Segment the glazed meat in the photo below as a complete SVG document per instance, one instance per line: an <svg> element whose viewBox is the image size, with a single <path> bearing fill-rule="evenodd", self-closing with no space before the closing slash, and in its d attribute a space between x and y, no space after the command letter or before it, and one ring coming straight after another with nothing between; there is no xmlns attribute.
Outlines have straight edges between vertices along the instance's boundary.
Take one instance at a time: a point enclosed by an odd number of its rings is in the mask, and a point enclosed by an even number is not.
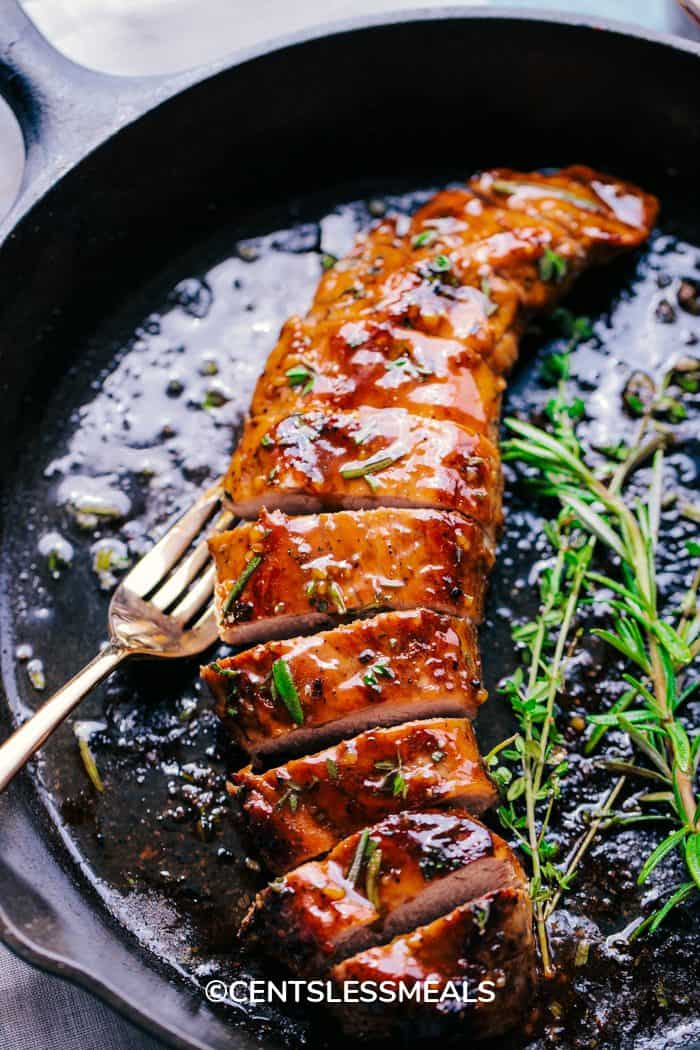
<svg viewBox="0 0 700 1050"><path fill-rule="evenodd" d="M345 1031L364 1038L402 1034L413 1039L459 1034L460 1040L497 1035L519 1023L531 998L535 980L535 959L529 896L525 887L511 886L496 890L460 906L448 914L380 946L373 947L335 965L330 974L339 985L347 981L387 982L386 988L396 988L401 980L413 989L418 983L430 982L430 1001L408 1000L346 1006L340 1015ZM448 992L448 986L458 988L458 999L447 993L444 999L437 993Z"/></svg>
<svg viewBox="0 0 700 1050"><path fill-rule="evenodd" d="M470 180L469 187L487 203L523 214L537 224L543 221L554 224L573 238L587 258L588 265L604 262L621 250L638 247L650 233L658 213L658 200L633 185L581 165L575 165L547 175L537 172L525 174L505 168L484 172Z"/></svg>
<svg viewBox="0 0 700 1050"><path fill-rule="evenodd" d="M202 672L216 699L216 711L234 740L255 759L263 760L284 752L288 754L311 750L373 727L438 716L473 717L487 695L483 689L475 629L468 621L423 610L384 613L368 620L359 620L324 633L265 644L207 666ZM275 684L275 674L283 691Z"/></svg>
<svg viewBox="0 0 700 1050"><path fill-rule="evenodd" d="M311 976L325 972L334 962L447 914L457 906L497 889L509 886L527 887L523 871L507 844L478 821L463 812L450 810L397 814L340 842L323 861L310 861L273 883L259 894L240 931L247 949L259 949L280 961L295 973Z"/></svg>
<svg viewBox="0 0 700 1050"><path fill-rule="evenodd" d="M279 512L263 512L255 524L244 524L209 540L217 571L216 600L222 640L237 645L293 635L382 609L412 609L423 607L476 620L481 617L486 577L493 560L492 548L478 526L456 514L425 510L381 510L289 517Z"/></svg>
<svg viewBox="0 0 700 1050"><path fill-rule="evenodd" d="M582 271L646 240L658 212L657 200L636 187L577 165L548 176L501 169L480 174L463 187L441 191L417 212L404 231L388 218L359 239L354 251L323 275L308 318L312 324L372 321L410 327L425 334L467 340L472 347L480 340L482 354L498 373L511 367L517 355L517 342L532 311L552 308Z"/></svg>
<svg viewBox="0 0 700 1050"><path fill-rule="evenodd" d="M454 802L478 815L496 800L496 791L484 769L470 722L461 718L407 722L397 727L372 730L328 749L257 775L246 768L230 777L239 797L241 813L250 838L269 869L277 874L325 853L344 837L392 813Z"/></svg>
<svg viewBox="0 0 700 1050"><path fill-rule="evenodd" d="M505 381L485 362L482 329L469 339L441 338L383 322L364 321L317 325L293 316L285 325L256 388L250 411L258 426L264 418L271 421L296 412L358 409L364 406L402 408L415 415L451 420L472 430L485 433L494 439Z"/></svg>
<svg viewBox="0 0 700 1050"><path fill-rule="evenodd" d="M409 221L386 219L361 238L353 251L324 275L306 320L289 322L256 390L253 409L225 481L226 499L239 516L254 517L263 505L293 513L379 505L437 507L459 510L492 529L500 521L500 484L497 452L484 435L491 432L500 397L499 375L514 362L519 338L531 313L552 308L582 270L644 240L656 216L656 201L634 187L578 166L550 175L522 174L504 169L476 176L466 188L440 192Z"/></svg>
<svg viewBox="0 0 700 1050"><path fill-rule="evenodd" d="M256 387L252 407L224 483L224 501L249 523L212 540L220 637L235 644L266 639L266 643L204 669L226 729L258 765L312 750L262 773L247 767L230 777L252 848L279 879L260 894L244 925L243 939L305 977L328 972L335 982L373 980L375 986L467 990L468 998L429 996L341 1008L345 1030L359 1036L495 1036L518 1022L534 986L534 958L530 898L522 871L505 843L473 818L498 797L480 758L470 719L484 697L474 636L501 516L501 470L496 440L504 377L517 358L519 340L534 313L551 310L585 269L644 242L656 218L657 201L634 186L579 166L547 175L495 169L435 195L411 217L387 216L358 238L348 255L325 270L307 316L289 319ZM272 641L322 628L324 634Z"/></svg>
<svg viewBox="0 0 700 1050"><path fill-rule="evenodd" d="M434 420L410 414L402 408L364 408L346 412L313 410L274 418L249 421L223 483L226 502L239 517L254 519L263 507L294 513L384 507L442 508L462 512L492 531L501 521L501 482L499 456L495 445L483 434L447 420Z"/></svg>

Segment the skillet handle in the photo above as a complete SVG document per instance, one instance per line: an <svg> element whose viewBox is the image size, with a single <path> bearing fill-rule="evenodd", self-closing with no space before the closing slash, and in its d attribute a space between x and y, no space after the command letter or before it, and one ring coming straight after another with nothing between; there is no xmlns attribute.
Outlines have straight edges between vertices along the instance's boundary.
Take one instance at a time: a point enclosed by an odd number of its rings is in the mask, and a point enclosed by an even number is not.
<svg viewBox="0 0 700 1050"><path fill-rule="evenodd" d="M89 691L115 669L128 654L126 650L111 644L99 654L50 698L0 746L0 793L7 787L14 777L48 738L77 706Z"/></svg>
<svg viewBox="0 0 700 1050"><path fill-rule="evenodd" d="M114 133L202 76L202 68L172 75L148 76L119 76L97 72L76 64L52 47L21 8L18 0L0 0L0 93L9 104L20 124L26 149L26 165L19 197L10 213L0 225L0 243L22 215L60 176Z"/></svg>

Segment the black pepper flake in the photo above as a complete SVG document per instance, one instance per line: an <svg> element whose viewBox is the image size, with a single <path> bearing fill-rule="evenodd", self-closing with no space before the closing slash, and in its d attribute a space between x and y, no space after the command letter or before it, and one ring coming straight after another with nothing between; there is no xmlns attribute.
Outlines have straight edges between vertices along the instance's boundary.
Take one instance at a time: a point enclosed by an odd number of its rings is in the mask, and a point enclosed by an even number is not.
<svg viewBox="0 0 700 1050"><path fill-rule="evenodd" d="M656 320L662 323L667 324L675 322L676 318L676 312L674 308L668 300L662 298L657 305L655 312Z"/></svg>
<svg viewBox="0 0 700 1050"><path fill-rule="evenodd" d="M238 601L233 604L231 611L230 609L231 618L237 623L248 621L252 619L254 611L254 604L249 601Z"/></svg>
<svg viewBox="0 0 700 1050"><path fill-rule="evenodd" d="M681 283L677 295L678 304L684 311L694 316L700 316L700 281L684 278Z"/></svg>

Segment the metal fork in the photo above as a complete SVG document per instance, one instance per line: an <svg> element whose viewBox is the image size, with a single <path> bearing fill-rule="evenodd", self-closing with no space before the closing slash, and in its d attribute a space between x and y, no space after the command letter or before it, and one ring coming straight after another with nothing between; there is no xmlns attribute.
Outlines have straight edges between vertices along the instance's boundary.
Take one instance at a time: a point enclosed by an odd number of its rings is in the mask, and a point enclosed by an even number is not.
<svg viewBox="0 0 700 1050"><path fill-rule="evenodd" d="M221 483L217 481L196 502L131 570L114 592L109 609L109 643L94 659L48 700L0 746L0 792L4 790L16 774L90 691L123 661L134 656L172 658L188 657L203 651L216 641L217 631L212 595L215 575L205 537L192 547L193 542L211 522L220 503ZM233 514L223 509L208 532L221 531L233 523Z"/></svg>

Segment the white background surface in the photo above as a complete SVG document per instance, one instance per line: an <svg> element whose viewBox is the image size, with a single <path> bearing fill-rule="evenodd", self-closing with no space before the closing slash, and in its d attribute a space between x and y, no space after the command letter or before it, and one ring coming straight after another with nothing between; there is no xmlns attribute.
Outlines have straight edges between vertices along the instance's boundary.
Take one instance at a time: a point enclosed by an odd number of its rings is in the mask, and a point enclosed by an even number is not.
<svg viewBox="0 0 700 1050"><path fill-rule="evenodd" d="M208 0L25 0L25 9L58 48L79 63L119 74L163 72L186 68L289 31L365 13L402 8L445 6L426 0ZM159 1044L140 1033L84 992L30 969L0 946L0 1050L158 1050ZM528 6L606 16L661 30L699 34L671 0L534 0L528 5L516 0L496 0L491 6ZM0 215L8 207L20 183L22 149L18 128L0 101ZM15 0L0 0L0 36L2 32L2 8Z"/></svg>
<svg viewBox="0 0 700 1050"><path fill-rule="evenodd" d="M25 9L45 33L76 61L120 73L165 72L187 67L261 40L309 25L327 23L363 13L386 10L446 6L449 0L437 3L426 0L24 0ZM531 7L576 11L629 20L651 28L659 27L660 16L666 6L674 13L676 5L662 0L553 0L532 0ZM517 6L517 0L497 0L490 6ZM479 0L462 0L463 6L476 6ZM679 12L679 25L686 21L686 16Z"/></svg>

